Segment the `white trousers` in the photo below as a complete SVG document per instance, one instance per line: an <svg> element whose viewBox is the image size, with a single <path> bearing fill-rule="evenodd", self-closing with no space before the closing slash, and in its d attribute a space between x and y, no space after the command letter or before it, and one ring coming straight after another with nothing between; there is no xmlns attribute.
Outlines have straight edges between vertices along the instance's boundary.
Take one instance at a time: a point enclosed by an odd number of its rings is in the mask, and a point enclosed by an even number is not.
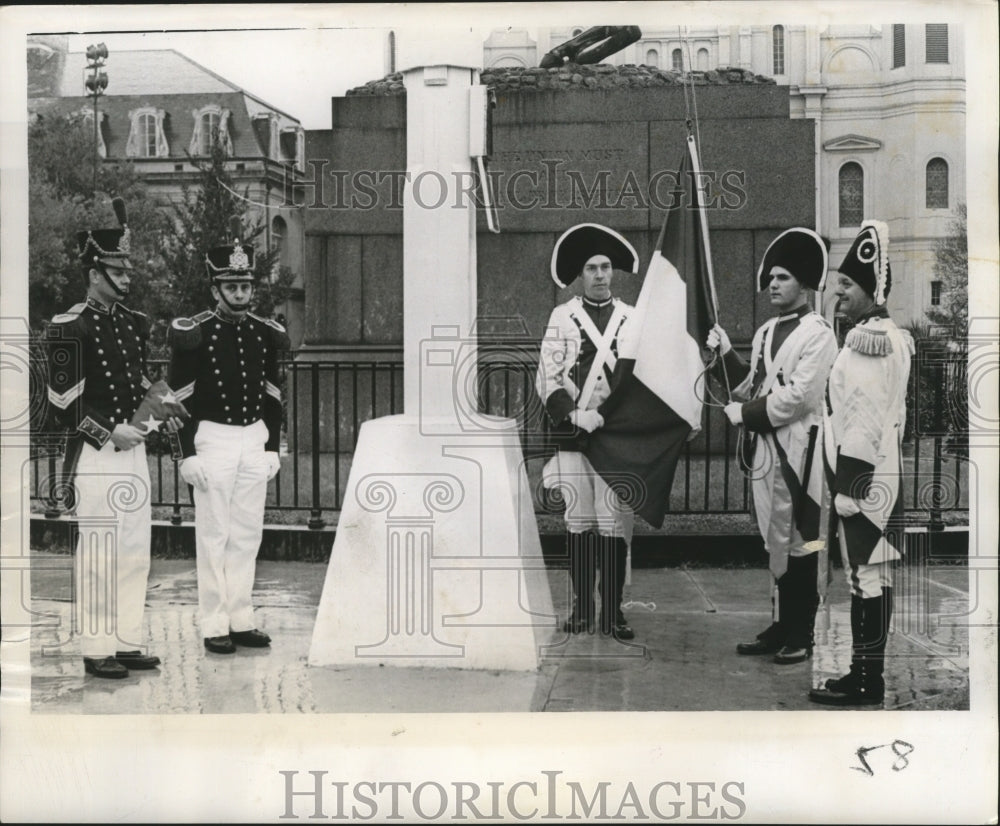
<svg viewBox="0 0 1000 826"><path fill-rule="evenodd" d="M208 480L208 490L194 489L197 569L200 623L203 637L225 636L231 631L246 631L255 628L251 597L255 572L255 563L262 537L268 468L264 448L269 432L262 420L245 427L201 421L194 440L195 452L202 461Z"/></svg>
<svg viewBox="0 0 1000 826"><path fill-rule="evenodd" d="M629 508L623 504L616 493L593 468L584 454L576 451L558 451L543 467L542 485L547 489L559 489L566 505L564 517L567 529L574 534L596 529L601 535L623 538L630 544L634 522L634 516Z"/></svg>
<svg viewBox="0 0 1000 826"><path fill-rule="evenodd" d="M142 624L150 562L151 518L149 474L144 444L127 451L116 451L110 440L99 450L86 443L82 446L75 477L78 530L75 565L74 627L80 637L84 657L100 658L142 648Z"/></svg>

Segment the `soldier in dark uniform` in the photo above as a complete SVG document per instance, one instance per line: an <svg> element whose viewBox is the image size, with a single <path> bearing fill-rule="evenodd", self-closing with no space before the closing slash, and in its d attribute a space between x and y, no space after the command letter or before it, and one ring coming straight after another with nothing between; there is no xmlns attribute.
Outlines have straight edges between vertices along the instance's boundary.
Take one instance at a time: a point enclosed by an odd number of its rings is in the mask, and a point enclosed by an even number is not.
<svg viewBox="0 0 1000 826"><path fill-rule="evenodd" d="M597 224L581 224L566 231L555 244L551 262L552 277L561 288L581 277L584 293L553 309L544 338L541 343L536 388L552 427L578 434L590 433L604 424L599 408L610 394L610 381L617 358L618 338L633 307L610 295L614 269L636 273L639 259L633 247L621 235ZM590 464L577 441L562 439L557 453L543 468L543 485L547 488L563 488L567 504L565 516L570 577L574 598L571 614L562 627L569 634L591 630L595 617L594 583L600 572L601 632L625 641L635 637L621 609L633 515Z"/></svg>
<svg viewBox="0 0 1000 826"><path fill-rule="evenodd" d="M74 623L79 632L86 673L103 678L127 678L129 669L153 670L161 661L141 650L143 613L150 562L151 519L149 477L144 442L147 429L129 424L151 383L145 374L149 323L148 317L119 303L129 294L131 278L130 235L123 201L115 198L114 207L122 228L81 231L77 236L87 293L86 301L53 318L48 334L49 399L56 422L68 430L63 484L74 483L79 535L76 554Z"/></svg>
<svg viewBox="0 0 1000 826"><path fill-rule="evenodd" d="M237 224L232 244L211 248L205 259L216 307L192 317L174 319L170 332L172 355L168 381L192 416L181 432L182 454L181 475L194 489L200 624L207 651L231 655L237 646L268 647L271 637L256 629L251 598L256 558L262 537L267 483L277 474L280 464L278 455L282 406L278 372L278 354L289 346L283 326L250 313L254 290L254 248L242 245Z"/></svg>

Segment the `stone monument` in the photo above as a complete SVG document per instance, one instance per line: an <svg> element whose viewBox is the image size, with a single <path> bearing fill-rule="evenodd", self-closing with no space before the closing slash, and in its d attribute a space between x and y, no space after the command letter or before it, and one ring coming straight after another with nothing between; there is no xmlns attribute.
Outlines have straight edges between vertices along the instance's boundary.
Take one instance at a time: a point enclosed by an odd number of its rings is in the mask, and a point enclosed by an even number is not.
<svg viewBox="0 0 1000 826"><path fill-rule="evenodd" d="M449 36L447 41L417 43L399 60L406 92L406 181L403 198L403 290L404 414L368 420L361 428L313 633L308 662L314 666L381 665L523 670L534 670L556 623L515 421L478 414L475 401L477 277L476 208L469 191L475 170L470 148L470 125L484 115L475 108L482 43Z"/></svg>

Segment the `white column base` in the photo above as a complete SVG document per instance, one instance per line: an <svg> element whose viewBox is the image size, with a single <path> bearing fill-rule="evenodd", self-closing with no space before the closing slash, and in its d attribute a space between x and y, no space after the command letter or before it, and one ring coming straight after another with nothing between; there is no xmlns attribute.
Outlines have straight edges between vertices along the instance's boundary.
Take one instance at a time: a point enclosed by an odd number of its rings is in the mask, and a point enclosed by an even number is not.
<svg viewBox="0 0 1000 826"><path fill-rule="evenodd" d="M484 434L441 435L442 422L404 415L371 420L362 425L310 646L310 666L372 665L477 669L535 670L543 652L557 626L515 422L485 416L490 426Z"/></svg>

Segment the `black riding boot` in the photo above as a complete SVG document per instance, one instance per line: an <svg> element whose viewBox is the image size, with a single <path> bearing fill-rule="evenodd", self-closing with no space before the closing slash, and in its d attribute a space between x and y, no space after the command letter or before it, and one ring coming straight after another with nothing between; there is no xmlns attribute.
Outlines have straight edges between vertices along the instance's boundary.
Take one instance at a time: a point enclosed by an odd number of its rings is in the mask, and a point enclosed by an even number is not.
<svg viewBox="0 0 1000 826"><path fill-rule="evenodd" d="M627 623L621 608L627 564L627 543L620 538L600 536L600 577L601 611L600 621L601 633L625 640L634 639L634 631Z"/></svg>
<svg viewBox="0 0 1000 826"><path fill-rule="evenodd" d="M861 705L880 705L884 699L884 668L885 652L893 604L892 588L883 588L882 596L865 599L852 594L852 661L849 673L842 678L827 680L824 688L811 690L808 697L815 702L838 706Z"/></svg>
<svg viewBox="0 0 1000 826"><path fill-rule="evenodd" d="M591 530L580 533L567 532L568 568L573 594L573 604L570 617L563 625L563 631L570 633L580 633L589 630L593 624L596 611L594 592L596 573L597 537Z"/></svg>
<svg viewBox="0 0 1000 826"><path fill-rule="evenodd" d="M819 602L818 583L818 553L800 557L789 556L787 573L779 581L779 607L784 634L783 646L775 655L774 662L781 664L791 664L801 662L811 656L814 644L814 625Z"/></svg>

